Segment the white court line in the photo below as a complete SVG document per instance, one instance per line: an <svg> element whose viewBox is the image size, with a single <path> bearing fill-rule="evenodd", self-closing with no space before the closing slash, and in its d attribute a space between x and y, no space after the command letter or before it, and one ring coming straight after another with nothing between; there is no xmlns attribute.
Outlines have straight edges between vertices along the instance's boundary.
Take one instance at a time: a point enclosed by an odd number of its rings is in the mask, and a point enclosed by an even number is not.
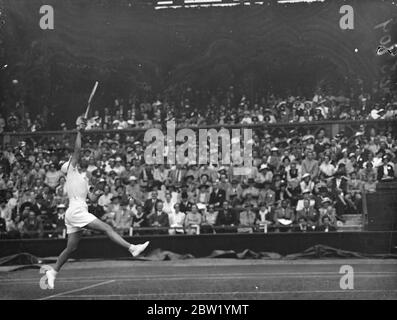
<svg viewBox="0 0 397 320"><path fill-rule="evenodd" d="M191 280L231 278L240 278L259 277L268 278L291 277L296 277L311 278L331 276L340 277L339 272L317 272L311 273L308 272L304 273L248 273L214 274L205 274L193 276L189 275L182 276L178 275L164 275L142 276L132 276L128 275L122 276L113 276L107 278L109 278L116 280L144 281L159 280ZM65 282L69 281L73 282L80 281L86 281L105 280L107 277L102 276L94 276L92 277L81 277L59 278L56 280L59 282ZM355 272L355 276L373 276L377 277L388 276L397 274L397 272ZM22 278L20 279L4 279L0 281L0 283L4 283L17 282L24 283L37 282L37 278Z"/></svg>
<svg viewBox="0 0 397 320"><path fill-rule="evenodd" d="M136 281L162 281L166 282L179 281L217 281L236 280L243 279L247 280L276 279L282 278L297 279L314 279L318 278L322 279L329 278L340 278L341 274L328 274L324 275L302 275L298 276L292 275L283 275L275 276L271 275L251 276L250 275L238 276L227 275L216 277L211 276L193 277L190 276L182 277L146 278L120 278L110 277L115 281L133 282ZM103 278L87 279L64 279L58 278L56 283L62 283L89 282L94 282L100 280L107 280L107 278ZM369 279L376 278L389 278L393 275L387 274L376 274L378 275L370 274L365 275L363 274L355 274L355 278L365 278ZM3 283L24 285L37 284L37 278L36 280L22 281L17 282L12 280L7 282L5 280Z"/></svg>
<svg viewBox="0 0 397 320"><path fill-rule="evenodd" d="M288 291L242 291L220 292L190 292L168 293L148 293L126 294L92 295L64 295L63 298L96 298L119 297L134 297L138 298L140 297L173 296L184 295L195 296L220 295L255 294L305 294L328 293L390 293L397 292L397 290L358 290L326 290Z"/></svg>
<svg viewBox="0 0 397 320"><path fill-rule="evenodd" d="M57 297L63 296L68 294L77 292L100 286L103 285L115 282L115 280L108 280L110 281L106 281L92 285L77 289L72 290L57 294L48 296L43 298L37 299L40 300L46 300Z"/></svg>

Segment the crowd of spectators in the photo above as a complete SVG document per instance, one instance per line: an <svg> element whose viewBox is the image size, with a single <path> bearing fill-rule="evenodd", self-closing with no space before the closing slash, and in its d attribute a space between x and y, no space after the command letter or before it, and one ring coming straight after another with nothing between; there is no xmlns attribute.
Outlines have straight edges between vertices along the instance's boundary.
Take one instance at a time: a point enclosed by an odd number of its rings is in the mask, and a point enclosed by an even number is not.
<svg viewBox="0 0 397 320"><path fill-rule="evenodd" d="M307 123L315 121L332 120L396 119L397 114L397 97L390 94L386 95L375 92L371 94L358 94L348 97L341 95L322 94L320 91L309 97L288 95L280 97L274 95L260 96L250 100L247 95L238 92L233 86L226 90L218 90L214 93L202 92L187 88L180 96L172 98L164 94L158 95L154 98L144 98L140 99L131 95L127 98L117 98L108 106L101 108L97 107L89 121L87 129L116 129L162 127L167 120L173 120L180 126L195 126L221 124L237 124L290 123L294 122ZM35 132L48 129L51 122L48 121L49 114L48 107L44 113L33 116L27 111L24 101L18 101L16 106L7 114L0 114L0 132L27 131ZM74 128L74 123L61 122L58 129Z"/></svg>
<svg viewBox="0 0 397 320"><path fill-rule="evenodd" d="M374 192L379 181L395 180L396 174L396 135L386 127L381 131L361 125L360 130L349 136L342 131L332 137L323 128L314 135L300 133L293 130L286 137L276 136L265 129L253 134L252 170L245 176L234 175L233 167L221 165L146 165L143 157L147 144L135 135L118 133L102 135L87 133L83 135L84 140L80 168L89 178L91 191L97 198L89 203L89 211L112 226L122 234L128 234L133 227L134 233L183 233L254 232L266 229L270 232L309 231L333 231L343 224L345 214L362 214L362 192ZM72 150L67 140L50 139L46 142L36 143L21 141L16 145L6 144L0 151L0 231L3 237L55 237L64 236L64 216L69 202L63 191L65 179L60 170L62 163L67 160Z"/></svg>

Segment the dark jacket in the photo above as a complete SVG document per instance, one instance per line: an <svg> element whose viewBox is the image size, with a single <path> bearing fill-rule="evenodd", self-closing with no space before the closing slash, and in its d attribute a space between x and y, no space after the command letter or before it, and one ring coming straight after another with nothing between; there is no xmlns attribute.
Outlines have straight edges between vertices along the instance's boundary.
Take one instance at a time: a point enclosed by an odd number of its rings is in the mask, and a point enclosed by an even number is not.
<svg viewBox="0 0 397 320"><path fill-rule="evenodd" d="M377 172L377 179L379 180L383 180L381 179L386 177L385 176L384 169L385 165L381 165L383 166L378 167ZM394 178L394 170L392 165L388 164L386 164L387 177L392 178Z"/></svg>
<svg viewBox="0 0 397 320"><path fill-rule="evenodd" d="M157 222L159 223L160 227L169 227L169 223L168 214L163 211L160 215L156 212L148 215L147 218L149 226L153 226L154 223Z"/></svg>
<svg viewBox="0 0 397 320"><path fill-rule="evenodd" d="M222 205L222 204L226 199L226 194L225 190L221 189L219 189L216 191L211 192L209 202L209 204L216 204L220 206Z"/></svg>

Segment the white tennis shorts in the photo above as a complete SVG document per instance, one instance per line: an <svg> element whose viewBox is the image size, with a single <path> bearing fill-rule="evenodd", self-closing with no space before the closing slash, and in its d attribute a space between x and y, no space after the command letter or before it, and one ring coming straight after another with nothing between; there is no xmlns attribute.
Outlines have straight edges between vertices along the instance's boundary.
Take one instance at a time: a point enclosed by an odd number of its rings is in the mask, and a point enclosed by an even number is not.
<svg viewBox="0 0 397 320"><path fill-rule="evenodd" d="M97 219L94 215L88 212L88 206L86 205L71 205L67 210L65 214L65 222L67 234L69 234L77 232L93 221Z"/></svg>

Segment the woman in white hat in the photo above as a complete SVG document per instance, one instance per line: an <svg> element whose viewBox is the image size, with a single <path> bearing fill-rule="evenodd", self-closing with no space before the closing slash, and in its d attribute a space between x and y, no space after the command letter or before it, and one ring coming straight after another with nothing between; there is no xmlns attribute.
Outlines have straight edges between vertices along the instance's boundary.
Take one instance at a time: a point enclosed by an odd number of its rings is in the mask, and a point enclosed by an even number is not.
<svg viewBox="0 0 397 320"><path fill-rule="evenodd" d="M89 189L88 180L85 175L81 174L78 168L78 164L80 156L81 144L81 133L84 129L86 124L84 119L79 126L73 155L69 161L63 164L61 170L66 176L65 190L69 199L69 207L65 214L65 224L68 236L67 246L59 256L54 267L46 272L49 288L53 290L56 277L61 268L66 262L71 255L77 248L82 235L82 229L87 228L99 231L105 232L110 239L121 246L125 247L133 256L137 256L148 246L149 242L145 242L144 244L136 245L131 244L126 241L107 224L99 220L95 216L88 212L88 207L86 201L87 196L89 196Z"/></svg>

